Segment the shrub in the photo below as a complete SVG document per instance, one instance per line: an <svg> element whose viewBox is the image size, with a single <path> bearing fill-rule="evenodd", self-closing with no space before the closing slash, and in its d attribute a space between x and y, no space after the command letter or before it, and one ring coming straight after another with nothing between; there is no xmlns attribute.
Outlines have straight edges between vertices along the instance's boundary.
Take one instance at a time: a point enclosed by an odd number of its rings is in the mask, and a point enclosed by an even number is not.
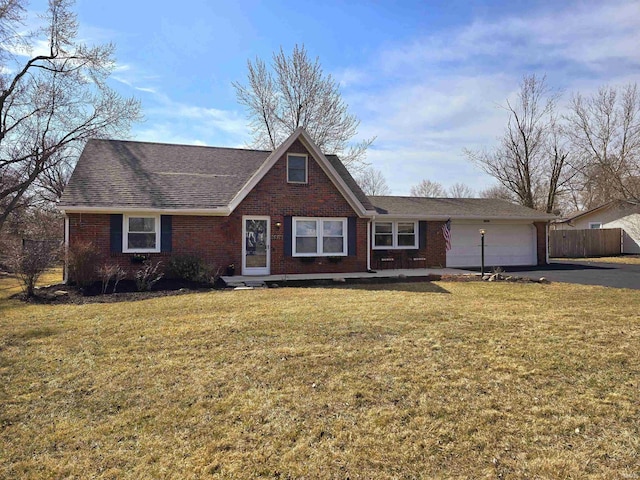
<svg viewBox="0 0 640 480"><path fill-rule="evenodd" d="M95 246L92 242L78 242L71 245L68 252L68 277L71 282L75 283L78 287L83 288L87 287L92 284L96 277L100 257Z"/></svg>
<svg viewBox="0 0 640 480"><path fill-rule="evenodd" d="M167 265L167 277L177 279L196 282L202 282L206 276L206 266L204 262L200 257L193 255L178 255L171 258Z"/></svg>
<svg viewBox="0 0 640 480"><path fill-rule="evenodd" d="M162 278L164 274L159 271L162 263L159 261L155 262L147 261L140 270L135 273L135 278L137 289L140 291L150 291L154 284L158 282Z"/></svg>
<svg viewBox="0 0 640 480"><path fill-rule="evenodd" d="M217 281L221 274L221 268L214 265L209 265L201 258L195 255L179 255L171 258L167 266L167 277L177 279L194 282L213 284Z"/></svg>
<svg viewBox="0 0 640 480"><path fill-rule="evenodd" d="M98 268L98 274L100 275L102 282L102 292L104 295L107 291L110 282L113 281L113 286L112 293L115 293L118 283L126 277L126 271L116 264L105 264Z"/></svg>
<svg viewBox="0 0 640 480"><path fill-rule="evenodd" d="M11 266L23 285L23 289L27 298L33 297L35 285L42 273L58 259L59 248L57 242L39 241L27 241L23 246L16 249L12 257Z"/></svg>

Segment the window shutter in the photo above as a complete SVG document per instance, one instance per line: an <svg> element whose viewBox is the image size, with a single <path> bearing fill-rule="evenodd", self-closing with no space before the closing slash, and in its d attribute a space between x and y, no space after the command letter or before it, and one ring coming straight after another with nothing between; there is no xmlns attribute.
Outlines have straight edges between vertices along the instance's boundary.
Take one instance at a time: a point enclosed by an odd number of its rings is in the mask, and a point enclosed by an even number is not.
<svg viewBox="0 0 640 480"><path fill-rule="evenodd" d="M110 249L111 253L121 253L123 245L123 214L110 214Z"/></svg>
<svg viewBox="0 0 640 480"><path fill-rule="evenodd" d="M284 255L288 257L292 256L292 216L284 216L284 232L283 236L284 242Z"/></svg>
<svg viewBox="0 0 640 480"><path fill-rule="evenodd" d="M348 256L356 256L357 246L357 217L348 217Z"/></svg>
<svg viewBox="0 0 640 480"><path fill-rule="evenodd" d="M161 215L161 252L172 252L172 215Z"/></svg>
<svg viewBox="0 0 640 480"><path fill-rule="evenodd" d="M418 231L419 237L419 248L421 249L425 249L427 245L427 222L425 221L419 221L419 227Z"/></svg>

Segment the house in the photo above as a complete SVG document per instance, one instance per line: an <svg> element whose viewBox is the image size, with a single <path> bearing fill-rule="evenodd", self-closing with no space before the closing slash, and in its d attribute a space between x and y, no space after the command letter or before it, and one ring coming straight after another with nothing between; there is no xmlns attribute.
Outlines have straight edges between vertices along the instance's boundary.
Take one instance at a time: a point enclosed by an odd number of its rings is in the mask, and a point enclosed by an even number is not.
<svg viewBox="0 0 640 480"><path fill-rule="evenodd" d="M247 275L363 272L372 268L417 268L429 266L470 266L480 263L479 227L487 230L488 265L538 264L547 262L546 229L551 216L499 200L467 199L419 199L403 197L366 197L336 155L323 155L304 129L299 128L273 152L253 150L109 140L90 140L82 153L59 205L65 216L65 243L72 249L77 242L91 242L105 260L131 270L133 259L141 255L164 261L178 255L197 255L207 263L223 267L234 265L237 273ZM447 252L442 228L451 219L452 248Z"/></svg>
<svg viewBox="0 0 640 480"><path fill-rule="evenodd" d="M562 219L556 220L552 223L552 229L559 230L604 229L618 228L622 229L622 237L621 254L640 254L640 202L625 200L614 200L587 211L574 213Z"/></svg>

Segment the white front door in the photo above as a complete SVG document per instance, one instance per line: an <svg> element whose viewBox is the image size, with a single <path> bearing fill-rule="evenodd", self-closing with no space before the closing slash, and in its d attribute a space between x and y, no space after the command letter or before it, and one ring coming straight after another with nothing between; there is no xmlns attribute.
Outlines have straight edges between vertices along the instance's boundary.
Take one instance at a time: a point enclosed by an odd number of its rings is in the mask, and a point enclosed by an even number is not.
<svg viewBox="0 0 640 480"><path fill-rule="evenodd" d="M266 216L245 216L243 219L243 252L242 275L270 275L270 217Z"/></svg>

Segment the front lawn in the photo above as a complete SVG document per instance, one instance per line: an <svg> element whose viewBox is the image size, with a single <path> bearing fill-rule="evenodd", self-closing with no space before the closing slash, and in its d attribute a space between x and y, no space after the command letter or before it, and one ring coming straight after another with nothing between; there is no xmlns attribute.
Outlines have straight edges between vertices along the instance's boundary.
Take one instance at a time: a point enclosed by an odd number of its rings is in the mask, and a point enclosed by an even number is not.
<svg viewBox="0 0 640 480"><path fill-rule="evenodd" d="M638 473L640 453L640 318L640 296L637 291L561 284L436 283L340 288L287 288L245 291L218 291L113 304L35 305L0 298L0 478L364 478L634 478Z"/></svg>

